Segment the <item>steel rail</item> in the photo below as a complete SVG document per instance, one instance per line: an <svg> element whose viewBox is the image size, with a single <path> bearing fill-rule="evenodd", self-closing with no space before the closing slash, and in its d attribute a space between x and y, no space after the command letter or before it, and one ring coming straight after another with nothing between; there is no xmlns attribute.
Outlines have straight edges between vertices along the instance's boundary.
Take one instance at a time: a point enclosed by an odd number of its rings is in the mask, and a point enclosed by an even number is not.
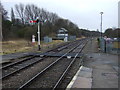
<svg viewBox="0 0 120 90"><path fill-rule="evenodd" d="M77 41L73 41L73 42L66 45L57 49L59 51L60 51L68 47L69 46L73 45L74 42L74 44L78 42L78 41L82 41L80 40L75 40Z"/></svg>
<svg viewBox="0 0 120 90"><path fill-rule="evenodd" d="M35 57L36 56L31 56L33 57L29 57L16 62L12 63L0 68L0 69L4 69L12 66L23 62L31 59Z"/></svg>
<svg viewBox="0 0 120 90"><path fill-rule="evenodd" d="M12 72L0 78L0 79L4 79L22 70L40 61L38 60L25 66L21 68L19 68L19 69ZM12 66L23 62L30 59L34 58L36 56L31 56L33 57L30 57L26 59L24 59L20 61L13 63L7 65L2 68L4 69ZM69 45L68 43L67 47Z"/></svg>
<svg viewBox="0 0 120 90"><path fill-rule="evenodd" d="M46 67L33 77L25 83L18 88L17 90L20 90L28 86L28 84L29 86L31 82L35 80L35 79L46 71L54 65L66 55L72 51L80 45L81 43L77 45L71 49L63 55L50 64Z"/></svg>
<svg viewBox="0 0 120 90"><path fill-rule="evenodd" d="M16 62L6 65L2 67L0 67L0 69L5 69L6 68L14 65L25 61L31 59L35 57L36 56L31 56L33 57L29 57ZM67 47L68 46L70 46L68 45L72 43L69 43L62 46L58 47L57 48L46 51L47 52L54 51L56 49L59 51Z"/></svg>
<svg viewBox="0 0 120 90"><path fill-rule="evenodd" d="M70 45L79 41L81 41L81 39L79 40L75 40L77 41L70 42L64 45L57 47L53 49L51 49L45 52L48 52L56 50L60 51L66 48L66 46L70 46ZM64 47L64 48L63 49L63 47Z"/></svg>
<svg viewBox="0 0 120 90"><path fill-rule="evenodd" d="M66 48L72 44L69 44L67 45L59 48L56 50L60 51Z"/></svg>
<svg viewBox="0 0 120 90"><path fill-rule="evenodd" d="M40 59L39 59L25 66L20 68L20 69L14 71L6 75L1 78L0 79L4 79L18 72L31 66L44 59L42 58Z"/></svg>
<svg viewBox="0 0 120 90"><path fill-rule="evenodd" d="M9 64L2 67L0 69L4 69L19 63L18 64L24 62L24 61L34 58L36 56L29 57L13 63ZM54 51L56 49L58 50L64 49L65 47L69 46L70 43L69 44L65 44L64 46L58 47L54 49L52 49L45 52L50 52L50 51ZM63 48L62 47L63 47ZM58 49L57 48L58 48Z"/></svg>
<svg viewBox="0 0 120 90"><path fill-rule="evenodd" d="M58 89L56 88L59 87L60 84L64 78L70 68L75 61L77 57L79 54L80 52L81 54L81 52L86 45L88 43L86 42L78 52L75 56L71 62L65 70L61 76L53 87L52 90Z"/></svg>

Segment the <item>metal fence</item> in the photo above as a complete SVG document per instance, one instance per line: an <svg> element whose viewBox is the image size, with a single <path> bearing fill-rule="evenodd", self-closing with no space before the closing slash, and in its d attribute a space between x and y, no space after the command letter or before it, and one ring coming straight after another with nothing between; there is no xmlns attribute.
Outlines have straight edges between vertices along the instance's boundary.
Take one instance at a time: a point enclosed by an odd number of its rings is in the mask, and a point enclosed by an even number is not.
<svg viewBox="0 0 120 90"><path fill-rule="evenodd" d="M103 38L99 38L99 46L101 51L107 53L120 54L120 39L108 39L108 40Z"/></svg>

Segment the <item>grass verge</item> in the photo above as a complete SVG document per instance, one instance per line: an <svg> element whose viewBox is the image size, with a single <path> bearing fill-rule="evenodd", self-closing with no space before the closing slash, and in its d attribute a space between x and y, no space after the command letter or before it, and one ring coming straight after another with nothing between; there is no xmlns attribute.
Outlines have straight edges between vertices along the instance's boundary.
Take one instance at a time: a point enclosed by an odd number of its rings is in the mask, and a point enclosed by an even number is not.
<svg viewBox="0 0 120 90"><path fill-rule="evenodd" d="M21 52L34 52L38 51L38 47L37 42L33 45L32 43L25 40L15 40L13 41L5 41L1 42L2 44L2 52L0 52L0 55L8 54L12 53ZM58 45L58 44L65 43L61 40L53 40L53 42L46 43L42 42L41 43L41 51L43 51L49 48L51 48Z"/></svg>

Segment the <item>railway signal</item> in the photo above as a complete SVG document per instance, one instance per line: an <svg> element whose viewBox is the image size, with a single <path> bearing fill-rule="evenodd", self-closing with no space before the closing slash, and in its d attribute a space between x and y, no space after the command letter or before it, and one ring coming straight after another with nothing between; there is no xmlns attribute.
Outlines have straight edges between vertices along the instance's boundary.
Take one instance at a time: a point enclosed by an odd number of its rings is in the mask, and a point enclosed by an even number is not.
<svg viewBox="0 0 120 90"><path fill-rule="evenodd" d="M46 22L48 20L40 20L38 16L36 20L30 20L30 23L38 23L38 33L37 31L38 35L38 48L39 52L41 48L40 45L40 41L41 37L40 39L41 35L41 24L42 22Z"/></svg>
<svg viewBox="0 0 120 90"><path fill-rule="evenodd" d="M36 23L38 21L32 20L30 20L30 23Z"/></svg>

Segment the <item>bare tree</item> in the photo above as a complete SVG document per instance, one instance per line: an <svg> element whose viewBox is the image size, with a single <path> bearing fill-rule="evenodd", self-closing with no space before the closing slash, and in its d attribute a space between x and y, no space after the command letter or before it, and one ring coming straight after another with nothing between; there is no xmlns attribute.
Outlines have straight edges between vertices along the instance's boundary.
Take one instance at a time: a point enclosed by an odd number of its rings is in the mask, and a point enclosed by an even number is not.
<svg viewBox="0 0 120 90"><path fill-rule="evenodd" d="M60 19L59 18L57 14L53 13L49 13L48 16L48 21L52 23L53 24L55 24L56 20Z"/></svg>
<svg viewBox="0 0 120 90"><path fill-rule="evenodd" d="M54 23L57 18L58 20L58 18L57 14L51 13L44 9L43 8L41 9L34 5L33 4L31 5L27 4L29 5L26 5L25 10L25 14L26 20L33 20L37 18L38 16L39 18L39 19L44 21L45 20L50 21L48 22Z"/></svg>
<svg viewBox="0 0 120 90"><path fill-rule="evenodd" d="M0 10L2 14L2 18L3 20L7 20L8 18L7 14L9 13L6 11L0 1Z"/></svg>
<svg viewBox="0 0 120 90"><path fill-rule="evenodd" d="M32 5L31 4L33 15L34 19L36 19L39 15L41 13L40 8L36 7L38 6Z"/></svg>
<svg viewBox="0 0 120 90"><path fill-rule="evenodd" d="M15 17L14 12L12 7L11 10L11 20L14 25L15 23Z"/></svg>
<svg viewBox="0 0 120 90"><path fill-rule="evenodd" d="M46 10L42 8L40 8L33 4L28 4L25 6L22 4L18 4L20 5L15 5L15 7L17 14L20 18L23 24L24 20L25 21L29 22L29 20L35 20L38 16L39 18L39 19L44 21L45 20L46 20L51 23L54 24L56 20L60 19L59 18L57 14L49 12Z"/></svg>
<svg viewBox="0 0 120 90"><path fill-rule="evenodd" d="M24 16L25 17L24 13L25 9L24 4L21 4L17 5L16 3L15 8L16 12L19 18L21 19L23 25L25 22L24 18L25 20Z"/></svg>
<svg viewBox="0 0 120 90"><path fill-rule="evenodd" d="M37 18L40 12L39 8L36 6L32 4L33 5L28 5L30 4L26 5L25 10L25 14L26 20L31 20L29 19L33 20Z"/></svg>

